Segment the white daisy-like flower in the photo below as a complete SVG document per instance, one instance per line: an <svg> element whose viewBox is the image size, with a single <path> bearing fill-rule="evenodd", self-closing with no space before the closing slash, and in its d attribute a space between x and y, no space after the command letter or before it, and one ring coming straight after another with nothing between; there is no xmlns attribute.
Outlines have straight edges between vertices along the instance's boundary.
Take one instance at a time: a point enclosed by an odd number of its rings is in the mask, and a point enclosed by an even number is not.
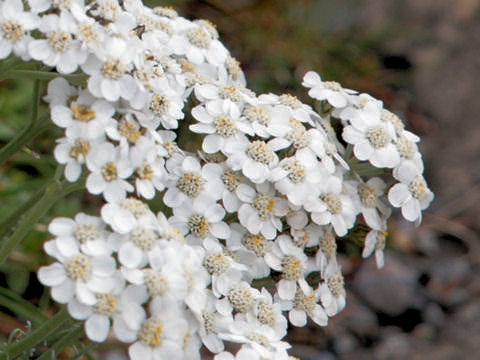
<svg viewBox="0 0 480 360"><path fill-rule="evenodd" d="M71 244L73 238L78 244L81 252L89 256L95 256L110 255L111 251L107 243L107 239L110 233L106 229L106 225L101 218L87 215L83 213L78 213L73 220L73 219L62 217L58 217L51 221L49 225L49 232L57 237L57 246L61 247L64 241L69 244ZM58 240L58 238L68 238L65 240Z"/></svg>
<svg viewBox="0 0 480 360"><path fill-rule="evenodd" d="M115 112L115 108L109 103L103 100L94 98L87 89L87 91L82 91L76 100L71 102L69 106L58 105L51 108L51 118L54 123L61 128L65 128L67 137L73 137L79 133L84 133L87 137L92 139L104 136L106 127L115 121L112 117Z"/></svg>
<svg viewBox="0 0 480 360"><path fill-rule="evenodd" d="M286 196L291 203L300 207L309 198L315 197L318 193L318 188L317 184L321 182L325 177L326 170L323 170L323 166L316 159L312 154L306 153L301 153L297 152L293 157L283 159L276 168L272 170L269 180L273 182L276 189L281 193Z"/></svg>
<svg viewBox="0 0 480 360"><path fill-rule="evenodd" d="M215 304L218 299L211 293L204 299L206 299L205 303L199 311L194 311L193 314L197 319L199 324L198 333L201 338L203 344L207 349L213 353L218 353L224 350L224 346L223 341L219 338L219 333L227 331L229 325L233 320L230 316L226 317L221 315L215 308Z"/></svg>
<svg viewBox="0 0 480 360"><path fill-rule="evenodd" d="M319 287L320 298L323 306L328 316L333 316L345 308L346 300L346 294L344 284L344 279L339 267L335 261L330 263L327 267L325 273L325 281Z"/></svg>
<svg viewBox="0 0 480 360"><path fill-rule="evenodd" d="M153 222L155 218L155 214L151 211L146 203L133 197L129 197L116 202L106 203L101 209L101 215L103 220L117 233L122 234L129 233L137 224L137 220L140 221L145 222L144 218L151 218L150 222Z"/></svg>
<svg viewBox="0 0 480 360"><path fill-rule="evenodd" d="M81 43L72 36L76 33L76 22L70 13L63 11L59 16L55 14L46 15L41 18L41 22L38 29L46 35L46 39L31 40L28 45L28 50L32 58L40 61L49 66L55 66L60 73L73 73L78 67L84 63L87 57L88 53L81 48Z"/></svg>
<svg viewBox="0 0 480 360"><path fill-rule="evenodd" d="M381 117L370 117L366 116L350 120L350 124L343 129L342 138L348 143L353 145L353 152L356 158L362 161L369 161L374 166L380 168L393 168L400 162L400 156L395 143L397 136L393 125L389 122L383 121Z"/></svg>
<svg viewBox="0 0 480 360"><path fill-rule="evenodd" d="M229 326L229 332L220 334L220 337L225 340L243 344L248 344L263 357L267 358L282 359L288 359L287 349L291 347L287 342L280 341L282 337L277 334L274 329L267 325L260 325L256 322L251 323L246 321L236 320Z"/></svg>
<svg viewBox="0 0 480 360"><path fill-rule="evenodd" d="M311 212L311 220L318 224L323 225L332 224L338 236L344 236L351 227L353 227L357 213L351 198L342 192L342 180L334 175L330 175L325 181L319 185L320 194L318 198L308 201L305 205L306 210Z"/></svg>
<svg viewBox="0 0 480 360"><path fill-rule="evenodd" d="M10 1L5 1L0 4L0 60L8 57L12 52L17 56L21 58L25 61L29 60L30 56L27 50L28 49L28 45L33 39L29 33L32 30L38 26L39 20L36 15L30 12L25 12L22 1L20 0L8 0Z"/></svg>
<svg viewBox="0 0 480 360"><path fill-rule="evenodd" d="M217 297L228 294L228 290L236 283L240 281L242 277L242 272L246 271L246 267L243 265L235 261L229 254L225 252L223 246L216 240L208 237L203 241L203 246L205 250L205 254L203 262L204 266L211 275L212 289L213 294Z"/></svg>
<svg viewBox="0 0 480 360"><path fill-rule="evenodd" d="M246 181L241 174L230 169L224 164L217 164L207 163L204 167L204 171L208 174L207 178L214 178L221 179L221 183L216 184L221 187L221 196L222 204L226 211L230 213L234 213L237 212L241 204L239 197L237 193L242 189L238 186Z"/></svg>
<svg viewBox="0 0 480 360"><path fill-rule="evenodd" d="M140 328L140 325L145 318L145 311L141 305L147 300L148 295L134 286L125 287L125 281L119 272L114 275L115 285L110 292L103 294L96 294L96 303L92 305L85 305L73 298L68 304L68 309L69 313L74 319L81 320L85 320L85 333L90 340L97 342L102 342L106 340L110 330L111 322L114 322L112 327L116 337L121 341L126 342L131 342L135 340L137 332Z"/></svg>
<svg viewBox="0 0 480 360"><path fill-rule="evenodd" d="M153 250L159 246L160 237L157 230L159 228L155 217L142 217L138 219L130 232L126 234L121 234L115 233L111 234L108 240L111 247L118 252L118 259L120 263L127 268L132 269L140 268L146 265L148 261L148 257Z"/></svg>
<svg viewBox="0 0 480 360"><path fill-rule="evenodd" d="M240 112L236 106L231 106L226 102L222 103L213 103L204 107L200 105L192 109L192 116L200 122L190 125L190 130L196 133L202 133L207 134L202 143L202 149L209 154L220 151L225 153L229 147L230 143L241 141L244 136L244 133L249 132L253 134L248 123L240 121Z"/></svg>
<svg viewBox="0 0 480 360"><path fill-rule="evenodd" d="M255 134L263 138L268 138L272 136L270 125L274 124L272 116L272 112L273 106L268 103L266 104L261 101L260 98L256 98L251 105L247 105L243 107L242 115L251 125Z"/></svg>
<svg viewBox="0 0 480 360"><path fill-rule="evenodd" d="M260 292L256 289L252 288L246 281L240 281L229 288L226 296L221 299L217 300L215 307L219 313L226 317L231 316L233 311L237 314L244 314L252 310L256 300L260 296Z"/></svg>
<svg viewBox="0 0 480 360"><path fill-rule="evenodd" d="M366 183L355 181L346 183L347 186L351 186L352 198L358 209L361 213L365 221L370 228L378 230L382 230L383 224L382 217L390 215L390 209L379 199L384 193L386 186L385 182L381 179L377 177L372 177Z"/></svg>
<svg viewBox="0 0 480 360"><path fill-rule="evenodd" d="M257 321L261 324L269 326L274 329L275 333L282 337L286 335L287 331L288 321L282 313L281 302L274 302L273 298L269 291L262 287L260 294L257 298L254 306L252 310L245 314L247 321L251 323Z"/></svg>
<svg viewBox="0 0 480 360"><path fill-rule="evenodd" d="M302 249L312 247L319 245L320 239L324 234L325 231L323 226L320 226L314 223L311 223L301 228L290 227L290 233L291 237L294 244Z"/></svg>
<svg viewBox="0 0 480 360"><path fill-rule="evenodd" d="M266 239L265 236L260 233L256 234L251 234L244 227L237 223L230 224L231 232L231 236L226 241L228 250L234 252L239 262L247 266L248 274L254 279L267 277L270 273L270 267L265 263L264 258L265 254L270 251L273 241Z"/></svg>
<svg viewBox="0 0 480 360"><path fill-rule="evenodd" d="M302 84L305 87L310 88L308 95L313 98L319 100L325 100L329 102L333 107L337 108L341 108L345 107L348 103L348 96L355 93L355 91L348 89L344 89L339 83L332 81L322 81L321 77L317 73L313 71L308 71L304 76Z"/></svg>
<svg viewBox="0 0 480 360"><path fill-rule="evenodd" d="M50 109L58 105L66 106L71 98L77 97L80 91L75 87L70 85L66 79L62 77L57 77L48 83L47 91L47 95L43 97L43 100L49 104Z"/></svg>
<svg viewBox="0 0 480 360"><path fill-rule="evenodd" d="M182 352L182 345L184 336L188 329L187 322L179 316L174 309L165 309L161 312L159 311L148 318L144 320L138 332L138 340L127 349L131 360L150 360L173 359L179 359L179 356Z"/></svg>
<svg viewBox="0 0 480 360"><path fill-rule="evenodd" d="M132 174L133 169L129 161L121 156L119 149L114 147L111 143L104 143L92 150L87 158L87 167L91 172L86 181L86 187L89 192L93 194L103 194L104 198L109 202L118 202L126 198L126 193L134 191L134 187L125 180Z"/></svg>
<svg viewBox="0 0 480 360"><path fill-rule="evenodd" d="M70 237L59 237L58 239L49 241L44 244L44 249L47 254L59 260L50 265L41 267L38 272L39 281L46 286L52 287L51 291L51 295L54 300L60 303L68 303L74 296L82 303L88 305L92 305L97 302L95 294L105 294L113 289L115 282L111 276L115 271L115 260L110 256L103 254L99 256L88 256L80 251L79 245L75 239Z"/></svg>
<svg viewBox="0 0 480 360"><path fill-rule="evenodd" d="M283 309L289 311L288 317L291 324L297 327L304 327L307 323L307 317L311 318L317 325L326 326L328 322L328 317L323 307L319 304L320 298L320 289L314 290L305 282L303 282L298 285L293 300L283 301Z"/></svg>
<svg viewBox="0 0 480 360"><path fill-rule="evenodd" d="M377 268L379 269L383 268L385 262L384 257L384 253L383 251L385 247L387 232L380 230L372 230L367 233L365 238L365 242L364 247L362 253L362 257L365 258L369 257L374 251Z"/></svg>
<svg viewBox="0 0 480 360"><path fill-rule="evenodd" d="M183 119L184 115L182 111L183 107L183 103L182 94L174 90L170 85L168 79L164 77L155 80L149 90L150 95L147 101L145 108L141 111L135 113L141 125L148 129L155 130L161 125L166 129L176 129L178 126L178 120Z"/></svg>
<svg viewBox="0 0 480 360"><path fill-rule="evenodd" d="M409 221L415 221L420 222L422 217L421 211L427 208L434 197L434 195L428 187L426 182L422 175L418 170L417 166L413 162L403 161L401 165L394 169L393 176L401 182L394 185L388 192L388 198L391 204L395 207L401 207L402 214L405 219Z"/></svg>
<svg viewBox="0 0 480 360"><path fill-rule="evenodd" d="M224 63L228 55L228 51L219 40L213 37L209 29L204 26L193 23L182 18L178 18L175 22L175 33L172 37L168 45L173 50L176 55L185 55L188 60L189 61L196 64L202 64L205 60L211 64L215 65L219 65Z"/></svg>
<svg viewBox="0 0 480 360"><path fill-rule="evenodd" d="M265 182L256 185L257 191L245 184L241 184L238 194L240 198L244 203L238 210L238 217L241 224L247 228L250 233L255 234L260 233L270 240L275 238L278 231L282 231L282 222L280 218L289 212L288 202L284 199L275 196L275 191L270 183Z"/></svg>
<svg viewBox="0 0 480 360"><path fill-rule="evenodd" d="M209 236L221 239L227 239L230 235L231 231L228 225L222 221L225 215L225 211L222 206L212 201L185 201L179 206L173 209L174 216L168 221L182 231L184 235L189 234L186 238L191 244L198 242Z"/></svg>
<svg viewBox="0 0 480 360"><path fill-rule="evenodd" d="M261 140L255 140L251 142L247 140L233 142L228 149L228 154L227 165L235 171L238 170L242 170L242 172L248 179L257 184L262 183L268 179L271 171L279 162L278 156L270 145Z"/></svg>
<svg viewBox="0 0 480 360"><path fill-rule="evenodd" d="M102 50L102 54L98 54L100 58L91 54L82 66L82 70L89 75L88 86L89 91L96 97L102 97L109 101L116 101L121 97L127 100L131 100L135 95L137 88L136 82L128 72L132 69L132 62L135 54L136 46L118 38L112 37L106 41Z"/></svg>
<svg viewBox="0 0 480 360"><path fill-rule="evenodd" d="M317 267L320 271L320 275L324 278L326 268L328 267L331 262L336 262L337 246L336 239L329 226L323 229L323 234L320 239L319 248L315 257L315 263Z"/></svg>
<svg viewBox="0 0 480 360"><path fill-rule="evenodd" d="M288 300L292 300L296 294L297 283L306 283L305 278L304 278L307 271L307 257L304 253L303 250L296 246L288 235L281 235L276 240L270 252L265 255L265 260L271 268L282 273L282 279L278 281L277 286L278 293L281 299Z"/></svg>
<svg viewBox="0 0 480 360"><path fill-rule="evenodd" d="M365 117L370 118L378 118L381 114L383 107L383 102L374 98L368 94L363 93L361 94L352 94L348 96L349 105L344 108L339 109L335 109L332 114L343 121L345 127L349 121L357 122L363 120L361 119Z"/></svg>
<svg viewBox="0 0 480 360"><path fill-rule="evenodd" d="M174 245L170 244L164 248L157 247L148 253L148 258L150 267L141 269L130 269L126 268L122 270L127 280L139 286L140 289L145 290L152 299L151 304L156 303L151 306L162 306L166 308L174 306L185 298L187 291L187 283L182 271L182 264L183 246L178 244Z"/></svg>
<svg viewBox="0 0 480 360"><path fill-rule="evenodd" d="M54 156L57 162L61 164L65 164L64 174L66 179L71 182L74 182L78 180L82 171L82 165L85 164L87 157L92 149L99 146L100 144L104 143L105 139L100 137L95 139L89 138L85 131L79 131L77 134L57 139L57 144L54 150Z"/></svg>
<svg viewBox="0 0 480 360"><path fill-rule="evenodd" d="M222 181L215 177L211 177L212 174L208 171L206 167L202 167L198 159L190 156L186 156L179 165L167 162L167 168L174 177L175 181L168 185L168 188L163 198L164 203L168 206L174 208L180 205L186 200L190 201L197 198L201 199L205 197L215 201L221 198L222 185L218 186L216 185Z"/></svg>

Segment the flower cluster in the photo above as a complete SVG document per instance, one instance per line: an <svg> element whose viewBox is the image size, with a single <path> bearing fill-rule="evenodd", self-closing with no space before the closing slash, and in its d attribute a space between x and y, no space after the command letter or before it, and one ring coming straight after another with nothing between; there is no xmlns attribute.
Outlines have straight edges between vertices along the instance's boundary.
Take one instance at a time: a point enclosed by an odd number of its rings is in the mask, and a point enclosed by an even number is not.
<svg viewBox="0 0 480 360"><path fill-rule="evenodd" d="M318 111L289 94L256 94L247 88L242 68L220 41L215 25L206 20L189 21L167 7L147 8L138 0L34 0L28 0L25 9L21 0L0 1L0 59L13 54L25 60L37 60L63 74L86 73L85 86L73 86L61 75L49 83L47 96L52 122L65 130L54 151L55 159L65 166L65 179L74 183L86 172L86 190L105 199L98 218L81 213L73 219L55 218L48 229L55 238L45 243L45 252L58 261L39 270L39 280L51 288L52 299L67 306L72 318L84 320L86 336L96 342L106 341L111 327L116 338L129 344L130 359L198 359L202 344L221 359L288 359L289 344L283 341L288 325L305 326L308 318L322 327L345 306L344 280L336 255L338 237L347 237L355 224L362 221L371 229L365 237L364 257L374 252L379 268L382 264L390 206L399 207L407 220L420 222L422 212L434 198L423 177L423 162L417 147L418 137L405 129L401 120L383 107L381 100L343 88L337 82L323 81L317 73L308 71L302 82L322 112ZM166 211L155 214L145 202L161 195ZM224 352L224 340L242 344L237 356ZM200 139L198 145L185 138L187 129ZM398 181L387 187L388 175ZM306 281L315 272L319 281Z"/></svg>

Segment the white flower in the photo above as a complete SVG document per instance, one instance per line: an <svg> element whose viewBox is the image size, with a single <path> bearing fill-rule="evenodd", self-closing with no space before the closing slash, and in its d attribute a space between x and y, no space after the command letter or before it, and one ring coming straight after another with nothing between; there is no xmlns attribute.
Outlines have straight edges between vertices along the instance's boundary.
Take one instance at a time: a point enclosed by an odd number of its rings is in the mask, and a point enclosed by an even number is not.
<svg viewBox="0 0 480 360"><path fill-rule="evenodd" d="M251 310L255 303L256 298L260 297L260 292L256 289L252 288L248 283L244 281L240 281L229 288L226 296L221 299L217 301L215 306L219 313L225 316L231 316L233 310L238 314L244 314Z"/></svg>
<svg viewBox="0 0 480 360"><path fill-rule="evenodd" d="M132 174L133 170L129 161L121 156L118 148L116 148L110 143L105 143L100 145L92 151L87 158L87 166L91 173L87 178L86 185L88 191L93 194L102 194L107 201L112 202L118 202L126 198L126 192L130 192L134 190L133 186L125 180Z"/></svg>
<svg viewBox="0 0 480 360"><path fill-rule="evenodd" d="M427 208L434 197L434 195L428 187L425 180L414 163L405 160L400 166L395 169L394 170L393 176L401 182L396 184L388 191L388 198L391 204L395 207L401 207L403 217L409 221L421 221L421 211Z"/></svg>
<svg viewBox="0 0 480 360"><path fill-rule="evenodd" d="M397 137L395 130L392 124L384 121L379 117L373 117L365 116L350 120L350 124L343 129L342 138L348 143L354 145L353 150L355 157L362 161L367 160L374 166L380 168L393 168L400 162L400 155L394 143Z"/></svg>
<svg viewBox="0 0 480 360"><path fill-rule="evenodd" d="M311 218L316 224L323 225L332 224L338 236L344 236L347 232L354 224L356 216L356 210L350 197L342 193L342 183L341 179L333 175L328 177L324 183L319 184L320 197L307 202L305 205L306 210L311 212Z"/></svg>
<svg viewBox="0 0 480 360"><path fill-rule="evenodd" d="M285 336L287 332L288 321L282 313L281 303L273 301L272 295L264 288L262 288L260 293L255 302L253 309L245 315L248 320L247 321L251 323L257 321L261 324L269 326L274 329L275 333L281 337Z"/></svg>
<svg viewBox="0 0 480 360"><path fill-rule="evenodd" d="M48 83L47 95L43 97L43 100L49 103L50 109L58 105L67 106L68 101L72 98L78 96L79 90L71 85L62 77L57 77Z"/></svg>
<svg viewBox="0 0 480 360"><path fill-rule="evenodd" d="M346 294L344 286L344 279L341 273L340 269L335 261L330 263L327 267L325 273L325 281L319 286L320 298L323 306L328 316L332 316L336 314L342 310L345 306L346 302L345 298Z"/></svg>
<svg viewBox="0 0 480 360"><path fill-rule="evenodd" d="M220 297L220 295L226 295L229 289L242 278L242 272L246 270L245 266L236 262L231 256L224 252L222 245L216 240L207 237L203 242L203 246L205 249L205 255L203 264L207 270L211 274L212 288L212 292L216 297Z"/></svg>
<svg viewBox="0 0 480 360"><path fill-rule="evenodd" d="M97 256L110 255L111 251L107 244L107 239L110 233L105 229L106 225L101 218L87 215L83 213L79 213L75 216L75 220L68 218L60 217L53 219L49 225L49 232L57 237L57 246L65 241L69 245L73 240L77 242L82 252L87 255L92 256ZM67 238L64 240L58 240L58 238Z"/></svg>
<svg viewBox="0 0 480 360"><path fill-rule="evenodd" d="M248 232L244 227L237 223L235 223L230 225L231 231L231 236L226 241L227 246L230 251L234 252L239 262L247 266L248 273L253 279L267 277L270 273L270 267L264 262L264 257L267 252L270 251L273 241L267 239L260 233L254 235Z"/></svg>
<svg viewBox="0 0 480 360"><path fill-rule="evenodd" d="M317 161L315 157L308 153L301 153L297 151L295 155L291 157L283 159L276 168L272 170L269 180L273 182L276 189L281 193L287 196L288 200L293 204L299 206L304 204L307 199L314 197L318 194L318 188L317 184L323 180L326 172L320 162Z"/></svg>
<svg viewBox="0 0 480 360"><path fill-rule="evenodd" d="M248 344L262 356L266 358L282 359L289 359L286 350L291 347L288 343L281 341L281 337L270 327L267 325L259 325L256 322L252 323L240 320L235 320L229 327L229 333L224 333L220 334L220 337L225 340L244 344Z"/></svg>
<svg viewBox="0 0 480 360"><path fill-rule="evenodd" d="M278 231L282 231L282 222L279 217L285 216L289 210L288 206L288 202L284 199L275 196L275 191L270 183L265 182L256 186L257 191L244 184L239 185L241 188L238 193L241 200L245 202L238 210L238 216L240 223L248 229L252 234L256 234L260 233L270 240L275 238Z"/></svg>
<svg viewBox="0 0 480 360"><path fill-rule="evenodd" d="M118 252L118 261L124 266L131 269L135 269L146 265L147 261L147 257L159 244L160 237L157 230L159 225L156 222L156 218L147 216L139 218L136 223L128 234L121 234L113 233L109 238L110 246Z"/></svg>
<svg viewBox="0 0 480 360"><path fill-rule="evenodd" d="M133 58L136 47L118 38L110 38L104 45L103 53L99 55L101 59L91 54L82 66L82 70L90 76L88 82L88 88L93 95L97 97L102 97L109 101L116 101L121 97L127 100L131 100L135 94L138 86L132 76L128 74L132 67Z"/></svg>
<svg viewBox="0 0 480 360"><path fill-rule="evenodd" d="M295 246L288 235L281 235L276 239L271 251L265 255L265 260L272 269L282 272L282 279L278 281L277 286L278 293L281 299L288 300L292 300L296 294L297 283L306 283L304 276L307 272L307 257L299 247Z"/></svg>
<svg viewBox="0 0 480 360"><path fill-rule="evenodd" d="M196 133L203 133L207 134L202 143L202 149L209 154L220 151L226 153L231 143L242 141L243 133L248 132L254 133L249 129L249 125L240 120L240 112L236 106L229 106L229 103L225 102L221 103L212 103L207 105L207 107L199 106L192 109L192 116L200 122L190 125L190 130Z"/></svg>
<svg viewBox="0 0 480 360"><path fill-rule="evenodd" d="M221 180L213 176L206 167L202 167L199 161L195 157L188 156L183 159L179 167L167 162L167 168L171 174L175 176L175 182L169 185L163 199L166 205L173 208L179 206L186 200L190 201L197 198L201 199L205 197L215 201L220 199L222 187L217 185Z"/></svg>
<svg viewBox="0 0 480 360"><path fill-rule="evenodd" d="M78 320L85 320L85 332L88 338L96 342L101 342L105 341L109 333L110 327L110 322L113 321L113 329L116 336L119 340L126 342L130 342L134 341L141 324L145 317L145 311L141 305L147 300L147 293L139 291L136 287L132 286L125 288L125 282L121 275L117 272L114 276L115 284L112 291L104 294L96 294L96 302L92 305L85 305L73 298L68 304L68 310L71 316Z"/></svg>
<svg viewBox="0 0 480 360"><path fill-rule="evenodd" d="M178 315L174 308L167 311L158 312L145 320L144 320L138 333L138 340L127 349L131 360L150 360L179 359L178 355L182 352L182 345L184 336L188 328L187 322Z"/></svg>
<svg viewBox="0 0 480 360"><path fill-rule="evenodd" d="M112 117L115 112L114 107L106 101L94 98L88 91L82 91L76 100L71 102L69 107L61 105L56 105L51 108L51 119L58 127L66 128L66 133L67 137L75 137L78 133L82 133L89 138L92 139L104 136L105 128L114 121Z"/></svg>
<svg viewBox="0 0 480 360"><path fill-rule="evenodd" d="M52 287L51 291L51 295L54 300L60 303L67 303L75 296L82 303L88 305L92 305L96 303L96 299L95 294L103 294L111 291L115 283L111 276L115 270L115 261L112 257L103 255L94 257L86 255L80 252L79 245L74 238L66 237L61 237L56 240L47 241L44 245L45 251L59 261L47 266L44 266L39 269L38 278L43 285Z"/></svg>
<svg viewBox="0 0 480 360"><path fill-rule="evenodd" d="M318 304L320 297L320 293L319 289L314 291L306 282L302 282L297 286L294 299L290 301L284 301L284 309L289 311L288 317L291 324L297 327L304 327L307 323L307 316L311 318L315 323L321 326L326 326L328 322L328 317L322 306Z"/></svg>
<svg viewBox="0 0 480 360"><path fill-rule="evenodd" d="M356 92L349 89L342 88L340 84L336 82L332 81L322 81L321 77L315 72L309 70L304 76L302 84L305 87L310 88L308 95L313 98L319 100L327 100L332 106L337 108L341 108L346 106L348 102L348 95Z"/></svg>
<svg viewBox="0 0 480 360"><path fill-rule="evenodd" d="M155 80L149 90L150 95L147 101L146 106L142 111L136 112L136 115L141 125L149 129L154 130L158 128L160 124L166 129L176 129L178 126L178 120L183 119L184 115L182 111L183 107L183 103L182 94L170 87L168 79L164 78L160 78Z"/></svg>
<svg viewBox="0 0 480 360"><path fill-rule="evenodd" d="M171 47L176 55L185 55L190 62L197 64L202 64L205 60L214 65L218 65L224 63L228 54L228 50L226 50L222 43L213 37L206 27L195 24L179 18L175 23L175 28L176 34L172 36L168 46Z"/></svg>
<svg viewBox="0 0 480 360"><path fill-rule="evenodd" d="M228 154L227 165L236 171L241 169L243 174L251 181L258 184L264 182L269 176L271 171L278 163L278 157L270 145L261 140L255 140L251 142L245 140L232 143L227 150Z"/></svg>
<svg viewBox="0 0 480 360"><path fill-rule="evenodd" d="M60 12L60 16L54 14L46 15L41 18L41 22L38 29L46 35L47 39L40 39L31 41L28 45L28 49L30 54L33 59L38 60L49 66L56 66L59 73L73 73L79 66L85 62L88 53L81 49L81 43L72 36L76 31L76 24L69 12Z"/></svg>
<svg viewBox="0 0 480 360"><path fill-rule="evenodd" d="M64 172L66 179L71 182L77 181L81 174L83 165L92 148L99 146L105 139L100 138L94 139L89 138L85 131L79 131L77 134L57 139L57 145L54 150L54 157L58 163L66 165Z"/></svg>
<svg viewBox="0 0 480 360"><path fill-rule="evenodd" d="M386 237L388 233L384 231L375 230L371 230L366 234L364 248L362 252L362 257L365 258L369 257L375 251L375 257L377 268L381 269L384 265L384 253L383 251L385 247Z"/></svg>
<svg viewBox="0 0 480 360"><path fill-rule="evenodd" d="M379 199L384 193L386 186L385 182L381 179L376 177L372 177L366 183L354 181L348 182L346 184L349 188L351 196L356 206L361 213L365 221L370 228L378 230L382 230L383 225L382 217L390 215L390 209L381 201Z"/></svg>
<svg viewBox="0 0 480 360"><path fill-rule="evenodd" d="M221 220L225 217L225 211L222 206L212 201L192 201L194 202L185 201L179 206L174 208L173 211L174 216L169 219L170 223L182 231L184 235L189 234L186 238L190 243L194 244L196 240L200 240L210 236L221 239L225 239L229 237L231 232L229 226Z"/></svg>
<svg viewBox="0 0 480 360"><path fill-rule="evenodd" d="M22 0L8 0L10 1L5 1L0 4L0 59L4 59L10 55L12 51L17 56L26 62L30 57L27 49L29 42L33 40L29 33L29 32L37 27L39 22L38 18L32 13L24 11Z"/></svg>
<svg viewBox="0 0 480 360"><path fill-rule="evenodd" d="M105 204L101 209L101 214L102 218L107 224L111 226L114 231L120 234L124 234L130 232L137 224L137 220L145 222L142 218L147 217L151 218L154 222L155 215L149 208L147 204L133 197L127 198L119 201Z"/></svg>

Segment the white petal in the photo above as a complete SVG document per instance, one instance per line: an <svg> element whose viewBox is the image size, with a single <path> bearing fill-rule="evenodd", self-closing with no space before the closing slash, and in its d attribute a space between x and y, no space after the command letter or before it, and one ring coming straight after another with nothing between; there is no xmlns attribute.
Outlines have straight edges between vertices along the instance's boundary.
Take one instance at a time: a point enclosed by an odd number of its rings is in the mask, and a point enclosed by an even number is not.
<svg viewBox="0 0 480 360"><path fill-rule="evenodd" d="M307 317L305 311L297 310L298 309L293 309L288 313L289 320L291 324L297 327L303 327L306 325L307 321Z"/></svg>
<svg viewBox="0 0 480 360"><path fill-rule="evenodd" d="M131 268L135 268L139 265L143 258L143 252L138 247L134 246L131 242L127 242L119 249L118 256L120 263L125 266Z"/></svg>
<svg viewBox="0 0 480 360"><path fill-rule="evenodd" d="M56 262L50 265L41 267L38 272L38 278L41 283L46 286L57 286L63 283L67 279L66 277L65 270L62 264Z"/></svg>
<svg viewBox="0 0 480 360"><path fill-rule="evenodd" d="M403 205L411 196L409 189L408 191L408 186L402 183L398 183L395 185L389 190L388 195L388 199L393 206L395 207L399 207Z"/></svg>
<svg viewBox="0 0 480 360"><path fill-rule="evenodd" d="M130 329L121 318L117 317L115 317L113 323L113 330L116 336L119 340L123 342L130 343L134 341L137 337L137 331L135 330Z"/></svg>
<svg viewBox="0 0 480 360"><path fill-rule="evenodd" d="M72 219L64 217L58 217L51 221L48 228L49 232L54 235L58 236L67 235L71 235L76 224Z"/></svg>
<svg viewBox="0 0 480 360"><path fill-rule="evenodd" d="M51 296L56 302L61 303L68 303L73 297L75 293L75 289L74 284L70 279L67 279L67 280L57 286L52 287L51 292Z"/></svg>
<svg viewBox="0 0 480 360"><path fill-rule="evenodd" d="M89 317L92 312L92 307L90 306L85 305L81 303L77 300L76 299L72 299L68 304L67 306L69 314L75 319L78 320L84 320L88 317Z"/></svg>
<svg viewBox="0 0 480 360"><path fill-rule="evenodd" d="M212 235L220 239L226 239L230 237L231 231L230 227L225 223L223 222L219 222L221 223L217 223L211 224L210 231Z"/></svg>
<svg viewBox="0 0 480 360"><path fill-rule="evenodd" d="M97 314L93 314L85 323L85 330L87 337L93 341L97 342L101 342L105 341L108 335L110 328L110 321L108 317L104 315Z"/></svg>
<svg viewBox="0 0 480 360"><path fill-rule="evenodd" d="M278 283L278 293L281 298L285 300L291 300L295 297L296 289L296 281L292 280L281 279Z"/></svg>
<svg viewBox="0 0 480 360"><path fill-rule="evenodd" d="M144 345L140 342L135 343L129 347L128 352L129 355L131 360L152 360L152 352L151 348L146 345Z"/></svg>
<svg viewBox="0 0 480 360"><path fill-rule="evenodd" d="M414 221L421 216L421 212L418 200L412 198L402 205L402 215L406 220L410 221Z"/></svg>

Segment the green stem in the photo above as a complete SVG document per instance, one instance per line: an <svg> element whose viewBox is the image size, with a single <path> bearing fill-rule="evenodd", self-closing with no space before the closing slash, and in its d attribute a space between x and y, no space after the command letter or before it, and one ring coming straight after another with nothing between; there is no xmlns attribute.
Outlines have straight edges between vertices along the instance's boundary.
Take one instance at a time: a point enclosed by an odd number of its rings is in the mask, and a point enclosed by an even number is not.
<svg viewBox="0 0 480 360"><path fill-rule="evenodd" d="M53 205L57 201L68 194L76 190L83 188L83 181L71 184L66 184L58 180L63 167L59 167L54 178L46 187L46 189L43 195L40 199L25 215L20 221L18 226L10 237L4 241L0 250L0 264L2 264L19 243L24 239L38 221Z"/></svg>
<svg viewBox="0 0 480 360"><path fill-rule="evenodd" d="M32 332L28 334L22 339L15 343L7 347L6 353L0 355L0 360L12 359L33 348L38 344L44 340L62 326L66 322L70 320L70 318L66 309L62 309L61 311L51 318L45 322L38 328Z"/></svg>
<svg viewBox="0 0 480 360"><path fill-rule="evenodd" d="M0 305L7 308L18 316L20 316L27 320L31 321L34 326L39 326L46 321L47 318L34 306L16 294L4 288L0 288Z"/></svg>
<svg viewBox="0 0 480 360"><path fill-rule="evenodd" d="M7 160L15 153L25 144L35 137L38 133L36 125L37 124L39 103L40 103L40 80L36 80L34 83L33 96L33 105L31 117L29 122L27 126L15 137L6 145L0 150L0 165L4 163Z"/></svg>
<svg viewBox="0 0 480 360"><path fill-rule="evenodd" d="M73 344L74 341L83 335L83 327L77 327L70 330L61 338L54 344L53 344L51 348L40 356L37 360L49 360L53 359L58 358L58 354L66 347Z"/></svg>
<svg viewBox="0 0 480 360"><path fill-rule="evenodd" d="M8 77L13 79L18 78L24 78L42 80L51 80L58 77L62 77L71 82L75 84L78 84L83 82L87 79L87 75L83 74L62 74L55 72L44 71L34 70L12 70L7 73Z"/></svg>
<svg viewBox="0 0 480 360"><path fill-rule="evenodd" d="M14 56L10 57L5 60L3 60L0 66L0 80L2 80L8 77L9 76L5 76L5 75L18 65L24 62L21 59Z"/></svg>

